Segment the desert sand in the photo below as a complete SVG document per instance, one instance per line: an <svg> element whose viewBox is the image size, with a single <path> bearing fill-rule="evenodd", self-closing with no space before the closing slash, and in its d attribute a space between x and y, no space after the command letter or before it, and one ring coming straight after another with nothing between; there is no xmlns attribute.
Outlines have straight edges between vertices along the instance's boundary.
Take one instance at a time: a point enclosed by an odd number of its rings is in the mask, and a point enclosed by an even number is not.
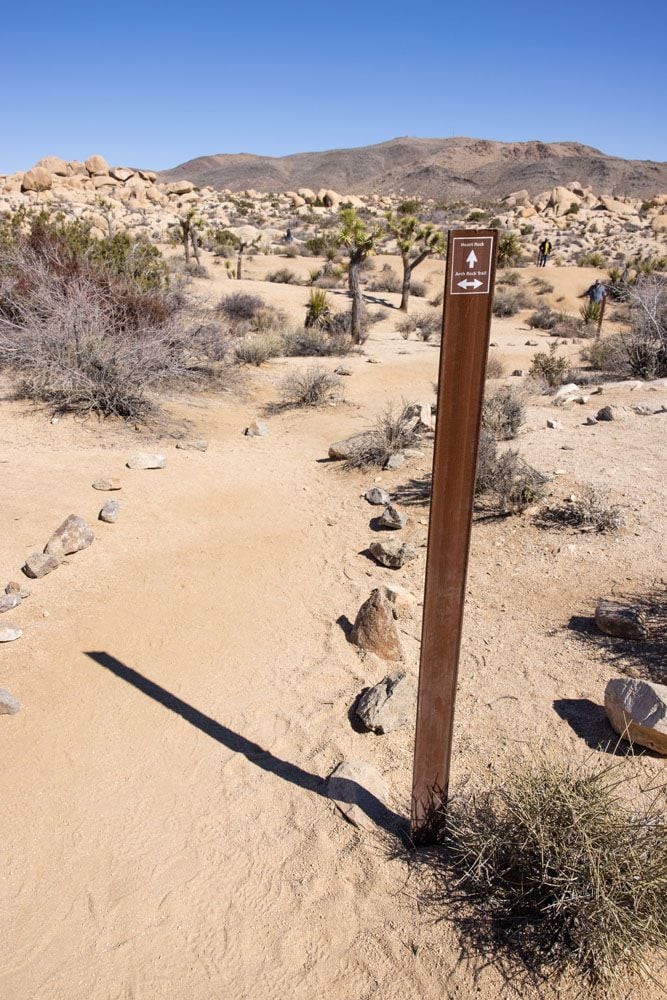
<svg viewBox="0 0 667 1000"><path fill-rule="evenodd" d="M399 581L421 599L428 514L421 487L430 470L431 450L396 472L351 473L326 460L329 443L364 428L390 400L434 399L439 345L403 340L395 330L397 296L386 293L383 320L374 326L361 354L350 356L345 402L319 410L266 413L286 372L314 364L310 359L279 359L247 374L225 394L176 396L167 405L172 423L161 434L66 416L53 425L46 412L3 398L0 438L0 507L5 528L0 580L15 579L23 562L71 512L83 515L95 529L95 543L32 587L32 596L11 616L25 632L20 641L0 647L0 683L22 700L22 712L2 719L3 904L0 915L0 995L7 1000L245 1000L497 998L504 989L499 972L462 961L456 933L441 911L426 905L398 833L408 812L413 732L405 729L382 736L354 731L347 714L359 690L385 676L387 664L349 644L344 627L376 584ZM586 404L555 411L548 397L530 396L526 426L516 443L528 461L553 476L548 489L559 500L589 481L622 507L626 525L616 537L539 529L532 516L474 521L453 762L454 785L496 773L528 747L541 743L574 760L604 753L590 748L615 740L602 708L604 685L619 669L606 651L571 627L573 619L592 616L598 596L646 594L664 578L664 415L640 416L631 406L667 404L667 385L646 383L639 388L610 387ZM392 788L387 826L362 833L345 822L325 793L325 778L339 761L352 755L375 765ZM410 517L403 535L418 548L419 559L399 571L380 568L365 555L374 511L360 496L373 483L387 488ZM193 282L197 293L212 298L246 287L300 318L309 290L254 281L276 260L258 257L246 264L246 280L230 283L208 259L212 279ZM524 315L494 322L491 338L507 370L527 367L532 353L549 345L548 334L528 330ZM559 306L576 310L576 299L594 273L576 267L548 271ZM417 673L420 608L400 622L406 670ZM132 472L124 463L136 449L161 451L169 459L164 470ZM604 402L621 407L623 420L589 427L583 421ZM114 526L95 521L106 497L119 498L122 513ZM208 438L207 453L175 450L177 436ZM99 477L120 476L121 492L101 495L90 486ZM241 431L256 417L268 422L267 438L245 438ZM444 263L422 268L437 289ZM643 760L648 776L660 774L660 759ZM546 430L546 418L557 414L563 429ZM646 1000L655 995L655 985L633 994ZM288 262L306 271L312 260Z"/></svg>

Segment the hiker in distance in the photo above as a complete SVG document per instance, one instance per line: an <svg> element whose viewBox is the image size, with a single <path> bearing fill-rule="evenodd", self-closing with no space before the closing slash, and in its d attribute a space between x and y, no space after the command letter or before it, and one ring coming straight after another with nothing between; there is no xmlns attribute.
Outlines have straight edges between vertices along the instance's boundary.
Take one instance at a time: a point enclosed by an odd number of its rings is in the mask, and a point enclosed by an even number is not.
<svg viewBox="0 0 667 1000"><path fill-rule="evenodd" d="M547 237L539 244L538 263L538 267L545 267L553 248L551 241Z"/></svg>

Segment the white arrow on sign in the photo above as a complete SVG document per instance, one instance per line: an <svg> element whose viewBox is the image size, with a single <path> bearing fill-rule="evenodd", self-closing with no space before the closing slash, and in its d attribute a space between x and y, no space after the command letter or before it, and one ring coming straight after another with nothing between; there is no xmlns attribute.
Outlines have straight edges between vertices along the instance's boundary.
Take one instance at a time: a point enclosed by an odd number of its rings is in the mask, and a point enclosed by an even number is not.
<svg viewBox="0 0 667 1000"><path fill-rule="evenodd" d="M464 280L457 283L459 287L466 289L471 288L476 289L480 287L483 283L477 279L471 280Z"/></svg>
<svg viewBox="0 0 667 1000"><path fill-rule="evenodd" d="M472 250L466 259L469 268L473 268L476 263L478 259L475 254L474 250Z"/></svg>

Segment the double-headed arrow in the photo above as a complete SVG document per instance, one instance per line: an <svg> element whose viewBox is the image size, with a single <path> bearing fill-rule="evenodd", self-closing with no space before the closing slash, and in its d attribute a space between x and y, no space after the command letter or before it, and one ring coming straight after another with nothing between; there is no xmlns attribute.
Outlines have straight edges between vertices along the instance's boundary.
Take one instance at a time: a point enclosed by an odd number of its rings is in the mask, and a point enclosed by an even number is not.
<svg viewBox="0 0 667 1000"><path fill-rule="evenodd" d="M466 289L471 288L476 289L480 287L483 283L477 279L469 280L466 279L457 283L460 288Z"/></svg>

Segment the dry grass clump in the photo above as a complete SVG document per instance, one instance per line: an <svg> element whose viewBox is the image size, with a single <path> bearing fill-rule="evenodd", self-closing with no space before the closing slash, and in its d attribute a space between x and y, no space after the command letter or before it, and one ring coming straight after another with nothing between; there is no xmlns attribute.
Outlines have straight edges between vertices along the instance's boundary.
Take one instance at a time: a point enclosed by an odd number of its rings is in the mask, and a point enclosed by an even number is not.
<svg viewBox="0 0 667 1000"><path fill-rule="evenodd" d="M495 292L492 309L494 315L501 318L514 316L522 309L530 308L533 304L532 298L520 289L498 287Z"/></svg>
<svg viewBox="0 0 667 1000"><path fill-rule="evenodd" d="M234 292L224 297L218 305L219 312L223 314L226 319L233 323L252 322L265 307L265 303L259 296L244 292Z"/></svg>
<svg viewBox="0 0 667 1000"><path fill-rule="evenodd" d="M409 448L418 447L422 433L416 427L417 422L411 406L403 403L401 405L391 404L377 417L370 430L347 461L345 467L349 469L356 468L362 469L377 466L382 468L392 456Z"/></svg>
<svg viewBox="0 0 667 1000"><path fill-rule="evenodd" d="M285 378L281 386L281 402L284 407L313 407L339 401L343 398L342 381L338 376L320 367L314 367L301 372L292 373Z"/></svg>
<svg viewBox="0 0 667 1000"><path fill-rule="evenodd" d="M499 514L506 515L521 513L543 497L546 477L523 460L515 449L506 450L499 454L495 436L488 428L482 427L480 435L475 491L476 497L483 498L485 508L489 508Z"/></svg>
<svg viewBox="0 0 667 1000"><path fill-rule="evenodd" d="M329 356L345 356L351 351L353 344L348 334L340 335L329 333L321 329L296 327L283 334L281 353L286 356L320 357Z"/></svg>
<svg viewBox="0 0 667 1000"><path fill-rule="evenodd" d="M525 419L525 408L523 392L511 386L502 386L484 397L482 413L482 425L493 433L497 440L507 440L515 438Z"/></svg>
<svg viewBox="0 0 667 1000"><path fill-rule="evenodd" d="M238 339L234 346L234 353L237 363L254 365L258 367L267 361L281 355L283 346L281 339L275 333L266 332L262 333L250 333Z"/></svg>
<svg viewBox="0 0 667 1000"><path fill-rule="evenodd" d="M625 523L622 512L618 505L610 504L604 496L590 485L586 485L581 491L568 502L548 507L540 513L540 519L545 525L568 526L581 531L604 533L614 533Z"/></svg>
<svg viewBox="0 0 667 1000"><path fill-rule="evenodd" d="M488 357L486 368L486 379L495 379L502 378L505 374L505 369L502 363L498 357L492 355Z"/></svg>
<svg viewBox="0 0 667 1000"><path fill-rule="evenodd" d="M667 951L667 823L659 805L660 789L643 793L623 786L638 784L636 772L628 774L628 763L591 767L537 752L508 766L501 784L451 800L441 819L441 846L426 859L435 865L434 897L440 905L453 906L460 929L472 948L504 966L506 971L546 983L567 975L576 977L586 990L609 997L628 987L627 974L651 976L651 959Z"/></svg>
<svg viewBox="0 0 667 1000"><path fill-rule="evenodd" d="M280 268L275 271L267 273L265 280L269 282L291 284L299 284L301 283L296 273L288 268Z"/></svg>

